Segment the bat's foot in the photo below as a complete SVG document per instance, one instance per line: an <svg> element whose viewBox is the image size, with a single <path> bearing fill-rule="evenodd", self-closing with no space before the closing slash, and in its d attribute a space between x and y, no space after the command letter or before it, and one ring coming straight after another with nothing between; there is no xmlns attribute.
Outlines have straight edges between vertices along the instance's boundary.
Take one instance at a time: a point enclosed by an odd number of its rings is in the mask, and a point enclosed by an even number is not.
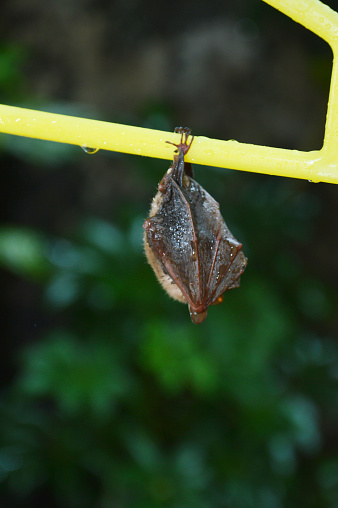
<svg viewBox="0 0 338 508"><path fill-rule="evenodd" d="M188 144L188 139L191 134L191 129L187 127L176 127L174 132L176 133L180 133L181 135L181 142L178 144L173 143L169 141L166 141L166 142L175 146L178 150L182 150L183 154L185 155L188 151L190 148L194 138L194 136L191 136L191 140Z"/></svg>

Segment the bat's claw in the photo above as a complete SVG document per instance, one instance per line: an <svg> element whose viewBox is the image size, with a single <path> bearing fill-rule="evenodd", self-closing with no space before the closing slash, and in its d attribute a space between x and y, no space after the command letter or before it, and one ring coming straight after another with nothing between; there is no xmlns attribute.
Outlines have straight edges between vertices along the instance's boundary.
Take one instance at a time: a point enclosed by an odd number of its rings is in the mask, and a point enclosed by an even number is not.
<svg viewBox="0 0 338 508"><path fill-rule="evenodd" d="M188 127L176 127L174 130L175 133L186 134L187 138L190 134L191 136L191 129Z"/></svg>

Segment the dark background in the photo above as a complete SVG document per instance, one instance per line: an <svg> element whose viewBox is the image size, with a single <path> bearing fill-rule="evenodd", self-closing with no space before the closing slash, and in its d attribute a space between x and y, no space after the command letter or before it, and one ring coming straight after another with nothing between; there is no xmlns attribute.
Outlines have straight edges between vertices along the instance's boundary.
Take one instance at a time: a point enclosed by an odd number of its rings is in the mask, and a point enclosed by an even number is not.
<svg viewBox="0 0 338 508"><path fill-rule="evenodd" d="M210 309L206 322L194 327L185 306L173 301L162 291L144 257L142 245L142 224L157 186L169 162L103 151L88 156L78 147L1 135L0 240L1 287L0 424L0 508L47 506L51 508L145 508L158 507L183 508L333 508L337 502L338 461L334 411L337 400L335 346L338 327L337 186L206 167L195 167L196 179L219 201L226 223L241 242L249 263L239 289L225 294L223 305ZM332 60L331 50L322 40L260 0L160 2L151 1L57 0L6 0L0 7L0 103L172 131L176 125L189 125L194 134L300 150L319 150L322 144Z"/></svg>

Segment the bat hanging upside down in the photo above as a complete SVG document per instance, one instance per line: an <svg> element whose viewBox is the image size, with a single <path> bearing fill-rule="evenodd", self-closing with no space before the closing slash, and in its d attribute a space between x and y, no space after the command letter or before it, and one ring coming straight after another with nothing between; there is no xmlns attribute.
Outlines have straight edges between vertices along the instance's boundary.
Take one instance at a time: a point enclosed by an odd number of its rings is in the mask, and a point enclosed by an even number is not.
<svg viewBox="0 0 338 508"><path fill-rule="evenodd" d="M173 145L177 148L172 164L159 184L157 193L152 202L149 218L144 221L144 242L146 256L159 281L170 296L179 301L188 304L192 322L198 324L204 321L209 306L223 302L223 292L240 286L240 277L246 268L247 260L242 251L242 245L232 235L219 211L219 204L193 179L192 165L183 160L193 141L193 136L188 144L188 139L191 133L190 129L179 127L174 130L181 134L181 143Z"/></svg>

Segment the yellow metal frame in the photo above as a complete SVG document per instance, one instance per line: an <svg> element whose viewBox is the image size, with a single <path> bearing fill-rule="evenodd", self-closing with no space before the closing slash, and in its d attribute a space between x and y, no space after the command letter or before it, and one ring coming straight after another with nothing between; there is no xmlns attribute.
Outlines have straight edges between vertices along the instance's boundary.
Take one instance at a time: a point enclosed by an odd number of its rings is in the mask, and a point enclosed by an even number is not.
<svg viewBox="0 0 338 508"><path fill-rule="evenodd" d="M322 150L308 152L275 148L230 141L216 140L200 136L196 136L191 149L186 156L186 160L199 164L281 176L306 179L315 182L338 183L338 14L318 0L263 0L287 15L325 40L331 46L333 53L333 64L324 141ZM52 141L165 159L172 159L173 147L164 142L167 141L178 142L178 134L173 133L49 113L3 105L0 105L0 132Z"/></svg>

